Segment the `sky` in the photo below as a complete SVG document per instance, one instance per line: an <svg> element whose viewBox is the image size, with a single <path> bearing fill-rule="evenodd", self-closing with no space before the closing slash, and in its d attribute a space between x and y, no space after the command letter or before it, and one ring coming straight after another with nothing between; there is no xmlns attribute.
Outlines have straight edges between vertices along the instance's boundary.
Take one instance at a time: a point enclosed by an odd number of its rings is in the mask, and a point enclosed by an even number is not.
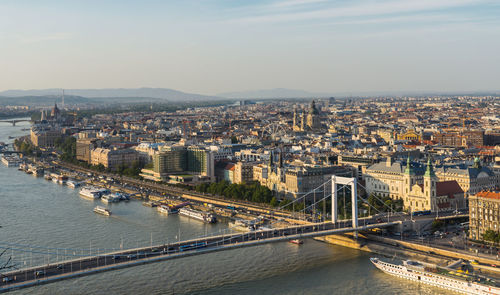
<svg viewBox="0 0 500 295"><path fill-rule="evenodd" d="M0 0L0 90L14 89L75 88L117 88L160 87L195 93L212 95L223 92L278 88L291 88L323 93L401 91L477 91L500 90L500 0L225 0L181 0L101 1Z"/></svg>

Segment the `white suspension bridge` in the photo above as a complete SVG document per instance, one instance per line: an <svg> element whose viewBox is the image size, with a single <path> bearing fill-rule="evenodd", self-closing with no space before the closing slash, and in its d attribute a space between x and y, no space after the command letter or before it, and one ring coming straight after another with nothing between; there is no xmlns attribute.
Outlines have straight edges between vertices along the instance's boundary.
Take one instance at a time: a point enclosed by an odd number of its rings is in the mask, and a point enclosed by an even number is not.
<svg viewBox="0 0 500 295"><path fill-rule="evenodd" d="M311 238L351 232L357 237L357 232L377 228L394 226L400 224L404 218L404 213L395 212L380 200L390 213L377 217L358 217L358 201L362 202L373 208L376 213L380 211L364 199L358 196L356 178L333 177L312 191L277 209L281 210L304 201L308 197L314 196L313 203L303 208L299 215L305 216L307 212L316 212L316 206L331 197L331 220L327 221L258 230L242 233L233 233L217 232L193 239L130 249L93 249L76 249L47 247L4 242L0 241L0 254L11 254L10 258L0 265L0 273L2 268L9 270L0 274L0 293L16 289L82 276L144 264L215 252L299 239ZM338 207L339 190L343 188L345 198L345 188L351 191L351 219L339 220ZM32 256L44 256L44 264L33 266ZM19 269L13 257L22 257L20 265L30 265ZM316 199L316 194L320 190L323 194L323 198ZM271 219L271 226L276 225L280 219ZM331 185L331 192L326 193L326 185Z"/></svg>

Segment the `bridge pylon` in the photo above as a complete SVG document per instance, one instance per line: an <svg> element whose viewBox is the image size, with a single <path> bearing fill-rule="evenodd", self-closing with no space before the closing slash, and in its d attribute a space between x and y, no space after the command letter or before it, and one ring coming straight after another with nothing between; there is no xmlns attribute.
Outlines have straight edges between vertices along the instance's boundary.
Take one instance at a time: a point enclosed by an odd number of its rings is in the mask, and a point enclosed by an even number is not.
<svg viewBox="0 0 500 295"><path fill-rule="evenodd" d="M346 186L349 185L351 189L352 216L352 227L354 228L358 227L358 218L357 195L357 178L341 177L332 175L332 222L335 223L338 221L338 205L337 198L338 194L337 185L342 185ZM357 232L356 235L357 237Z"/></svg>

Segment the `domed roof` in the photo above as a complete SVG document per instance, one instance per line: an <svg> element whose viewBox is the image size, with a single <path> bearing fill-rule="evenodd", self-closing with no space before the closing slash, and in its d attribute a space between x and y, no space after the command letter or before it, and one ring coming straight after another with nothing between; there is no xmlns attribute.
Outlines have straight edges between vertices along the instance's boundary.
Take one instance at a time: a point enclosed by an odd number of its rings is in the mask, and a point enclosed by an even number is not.
<svg viewBox="0 0 500 295"><path fill-rule="evenodd" d="M319 114L319 112L316 107L315 105L315 101L313 100L311 103L309 111L309 114Z"/></svg>

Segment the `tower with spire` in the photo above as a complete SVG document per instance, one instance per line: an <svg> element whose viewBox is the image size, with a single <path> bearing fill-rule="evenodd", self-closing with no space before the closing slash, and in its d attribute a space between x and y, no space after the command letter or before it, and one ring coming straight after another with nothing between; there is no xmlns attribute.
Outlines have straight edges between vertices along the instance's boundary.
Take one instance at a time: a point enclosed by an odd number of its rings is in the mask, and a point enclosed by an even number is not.
<svg viewBox="0 0 500 295"><path fill-rule="evenodd" d="M429 203L432 209L433 208L435 209L431 211L438 211L439 209L438 207L437 209L436 198L436 182L437 178L434 171L431 156L428 157L428 158L426 170L423 177L424 181L424 194L426 199Z"/></svg>
<svg viewBox="0 0 500 295"><path fill-rule="evenodd" d="M294 105L293 112L293 124L292 129L295 131L300 131L299 123L300 120L298 112L297 105Z"/></svg>
<svg viewBox="0 0 500 295"><path fill-rule="evenodd" d="M320 120L319 113L318 109L316 107L315 102L316 101L312 100L308 113L307 118L307 126L308 128L313 130L317 130L321 128L321 124Z"/></svg>
<svg viewBox="0 0 500 295"><path fill-rule="evenodd" d="M269 154L269 159L268 164L269 172L271 172L274 165L273 160L273 153L271 150Z"/></svg>
<svg viewBox="0 0 500 295"><path fill-rule="evenodd" d="M411 188L416 182L415 172L412 167L411 165L411 161L410 154L408 154L406 166L404 173L404 186L405 188L404 192L407 196L410 193L411 189Z"/></svg>
<svg viewBox="0 0 500 295"><path fill-rule="evenodd" d="M42 110L41 113L41 119L42 123L44 121L46 121L46 115L45 110Z"/></svg>
<svg viewBox="0 0 500 295"><path fill-rule="evenodd" d="M55 102L54 106L51 112L51 119L55 121L59 120L60 112L59 108L58 107L56 102Z"/></svg>

